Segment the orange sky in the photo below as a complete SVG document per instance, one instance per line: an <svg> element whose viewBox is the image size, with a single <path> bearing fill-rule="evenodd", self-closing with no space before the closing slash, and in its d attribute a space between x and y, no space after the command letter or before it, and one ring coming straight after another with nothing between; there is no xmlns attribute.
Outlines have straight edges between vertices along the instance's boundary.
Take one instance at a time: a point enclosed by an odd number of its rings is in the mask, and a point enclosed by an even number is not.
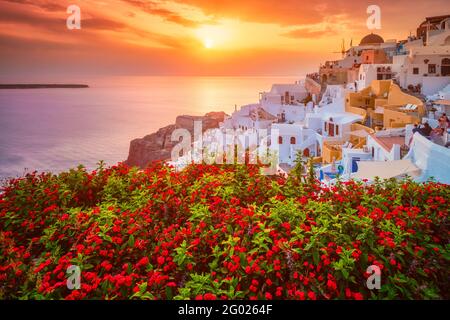
<svg viewBox="0 0 450 320"><path fill-rule="evenodd" d="M417 26L427 16L448 14L448 0L409 1L405 0L360 1L326 0L311 1L297 0L173 0L169 1L155 0L0 0L0 77L35 74L52 75L116 74L125 75L299 75L316 70L322 60L338 58L342 39L348 47L351 38L356 45L363 35L371 32L366 28L367 6L374 3L380 6L382 17L382 29L375 31L386 39L404 39L410 32L414 33ZM67 7L71 4L79 5L82 13L82 30L70 30L66 29Z"/></svg>

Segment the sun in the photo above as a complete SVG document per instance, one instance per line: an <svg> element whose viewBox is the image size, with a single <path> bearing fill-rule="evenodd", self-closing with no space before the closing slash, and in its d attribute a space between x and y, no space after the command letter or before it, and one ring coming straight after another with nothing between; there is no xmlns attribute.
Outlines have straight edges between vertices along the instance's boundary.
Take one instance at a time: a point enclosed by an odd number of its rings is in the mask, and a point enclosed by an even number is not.
<svg viewBox="0 0 450 320"><path fill-rule="evenodd" d="M230 36L230 32L228 27L226 26L218 24L219 25L204 25L195 30L195 34L198 39L205 49L220 49L225 47L229 44Z"/></svg>
<svg viewBox="0 0 450 320"><path fill-rule="evenodd" d="M204 47L207 49L212 49L214 46L214 40L210 38L205 38L203 41Z"/></svg>

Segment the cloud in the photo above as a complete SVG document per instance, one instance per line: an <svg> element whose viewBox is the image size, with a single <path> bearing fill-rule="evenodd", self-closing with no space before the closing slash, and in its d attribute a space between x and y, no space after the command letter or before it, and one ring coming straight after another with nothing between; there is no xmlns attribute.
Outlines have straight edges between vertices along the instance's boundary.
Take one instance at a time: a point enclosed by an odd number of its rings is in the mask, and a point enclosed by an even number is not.
<svg viewBox="0 0 450 320"><path fill-rule="evenodd" d="M50 1L30 0L4 0L2 1L19 4L30 5L46 10L44 11L54 12L65 11L67 7L64 6L54 1Z"/></svg>
<svg viewBox="0 0 450 320"><path fill-rule="evenodd" d="M19 31L23 25L28 31L30 26L36 30L34 35L36 42L27 42L26 46L39 48L41 43L46 47L46 42L50 37L54 41L60 39L61 45L68 41L75 40L77 44L84 42L98 41L122 43L132 42L137 43L140 39L144 46L150 42L156 43L163 47L180 48L190 44L189 39L182 39L145 30L139 29L128 23L102 16L97 12L89 14L90 18L83 18L81 22L82 31L79 32L67 30L66 23L67 14L62 15L48 14L42 14L41 12L30 10L22 10L15 7L3 6L0 11L0 24L14 24ZM116 32L109 39L102 36L98 36L98 31L105 31ZM13 40L19 43L26 40L21 38ZM4 34L10 33L7 28L0 32ZM40 37L38 31L43 31L45 35Z"/></svg>
<svg viewBox="0 0 450 320"><path fill-rule="evenodd" d="M47 31L59 32L66 31L66 16L43 15L42 13L26 10L18 10L2 8L0 12L0 21L3 23L26 24L31 26L45 29ZM93 17L82 19L82 28L100 30L120 30L125 29L127 25L118 21L109 19L102 17Z"/></svg>
<svg viewBox="0 0 450 320"><path fill-rule="evenodd" d="M55 31L59 29L63 29L67 27L66 26L65 19L61 18L56 18L52 16L44 15L33 11L5 8L0 9L0 21L3 23L24 24L29 25L36 27L41 27L47 30L51 30Z"/></svg>
<svg viewBox="0 0 450 320"><path fill-rule="evenodd" d="M281 35L292 38L306 39L310 39L321 38L328 35L332 35L333 34L332 30L328 29L324 30L317 30L317 31L309 29L305 29L301 28L303 29L298 29L292 30Z"/></svg>
<svg viewBox="0 0 450 320"><path fill-rule="evenodd" d="M82 28L85 28L97 30L111 30L115 31L127 29L128 27L127 25L123 23L118 21L100 17L101 18L92 18L82 19Z"/></svg>
<svg viewBox="0 0 450 320"><path fill-rule="evenodd" d="M403 20L407 19L409 23L418 17L440 15L448 13L448 0L429 0L425 1L403 0L391 1L393 0L379 0L375 1L371 0L319 0L315 1L307 0L249 0L241 1L197 0L171 0L182 4L194 6L200 9L207 15L213 16L216 18L222 17L235 18L250 22L277 24L283 26L301 26L321 23L335 17L347 15L354 25L359 25L364 26L368 15L366 11L368 6L375 4L380 6L383 22L388 20L400 24L404 22Z"/></svg>
<svg viewBox="0 0 450 320"><path fill-rule="evenodd" d="M306 71L313 71L320 62L334 57L329 46L338 46L341 38L357 40L369 32L366 26L366 8L372 1L319 0L314 2L303 0L83 0L0 0L0 71L14 75L20 70L24 73L45 73L49 70L62 73L66 71L102 73L209 75L298 74ZM448 0L431 0L427 1L411 0L376 0L382 11L382 30L375 31L386 39L393 38L402 39L428 16L447 14ZM228 30L232 36L226 46L212 50L204 50L193 27L214 23ZM79 3L82 9L82 31L69 31L66 27L66 4Z"/></svg>
<svg viewBox="0 0 450 320"><path fill-rule="evenodd" d="M145 12L149 14L159 16L165 20L171 22L181 25L185 27L194 27L198 26L199 22L191 20L180 15L170 10L161 7L159 3L153 1L133 0L122 0L122 1L140 9Z"/></svg>
<svg viewBox="0 0 450 320"><path fill-rule="evenodd" d="M205 14L217 17L226 17L239 18L246 21L262 23L272 23L282 25L298 25L319 23L329 16L341 13L344 9L339 0L333 1L326 0L320 1L314 6L309 0L268 0L222 1L200 0L174 0L180 3L191 5L200 8Z"/></svg>

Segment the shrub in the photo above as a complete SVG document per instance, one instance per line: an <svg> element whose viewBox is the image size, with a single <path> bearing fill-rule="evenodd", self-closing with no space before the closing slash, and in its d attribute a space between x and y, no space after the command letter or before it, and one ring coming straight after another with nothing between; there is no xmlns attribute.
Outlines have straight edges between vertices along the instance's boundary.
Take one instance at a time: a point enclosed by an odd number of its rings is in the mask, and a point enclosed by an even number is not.
<svg viewBox="0 0 450 320"><path fill-rule="evenodd" d="M11 299L333 299L449 299L448 186L434 182L421 184L410 181L378 181L370 185L351 181L328 187L313 181L304 182L292 177L268 177L260 174L258 166L235 166L193 165L178 173L161 164L155 164L143 171L121 165L89 172L81 167L58 175L33 173L7 182L0 197L0 298ZM66 285L66 270L71 264L81 267L81 289L70 291ZM376 264L381 270L381 290L369 290L366 285L366 268Z"/></svg>

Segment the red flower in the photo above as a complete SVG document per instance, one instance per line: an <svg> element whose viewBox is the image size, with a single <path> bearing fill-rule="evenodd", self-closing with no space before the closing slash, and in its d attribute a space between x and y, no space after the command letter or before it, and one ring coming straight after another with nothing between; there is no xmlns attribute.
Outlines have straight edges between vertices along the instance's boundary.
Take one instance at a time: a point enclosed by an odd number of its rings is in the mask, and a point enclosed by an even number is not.
<svg viewBox="0 0 450 320"><path fill-rule="evenodd" d="M301 300L305 300L305 293L302 291L296 291L295 295Z"/></svg>
<svg viewBox="0 0 450 320"><path fill-rule="evenodd" d="M333 290L333 291L337 289L337 287L336 282L332 281L333 280L328 280L327 283L327 287L332 290Z"/></svg>
<svg viewBox="0 0 450 320"><path fill-rule="evenodd" d="M362 300L364 299L362 294L358 292L357 293L353 293L353 296L355 300Z"/></svg>
<svg viewBox="0 0 450 320"><path fill-rule="evenodd" d="M278 297L281 297L282 295L283 288L281 287L277 287L276 293L274 294Z"/></svg>
<svg viewBox="0 0 450 320"><path fill-rule="evenodd" d="M272 294L268 292L267 293L266 291L265 296L267 300L272 300Z"/></svg>
<svg viewBox="0 0 450 320"><path fill-rule="evenodd" d="M285 222L280 225L288 231L292 230L291 229L290 223L289 222Z"/></svg>
<svg viewBox="0 0 450 320"><path fill-rule="evenodd" d="M114 243L118 245L121 245L123 241L121 237L112 237L113 244Z"/></svg>
<svg viewBox="0 0 450 320"><path fill-rule="evenodd" d="M143 259L142 257L136 265L136 269L137 268L144 266L144 267L148 265L149 263L149 258L147 257L143 257Z"/></svg>
<svg viewBox="0 0 450 320"><path fill-rule="evenodd" d="M157 259L157 263L160 265L164 264L165 260L166 259L162 256L159 256Z"/></svg>
<svg viewBox="0 0 450 320"><path fill-rule="evenodd" d="M206 295L205 293L203 297L204 299L205 300L216 300L216 296L215 295L210 293L206 293Z"/></svg>
<svg viewBox="0 0 450 320"><path fill-rule="evenodd" d="M310 291L309 290L308 295L309 299L314 300L316 300L316 294L314 292Z"/></svg>
<svg viewBox="0 0 450 320"><path fill-rule="evenodd" d="M104 261L100 264L102 268L103 267L106 271L110 271L112 268L112 264L108 263L110 262L106 260Z"/></svg>
<svg viewBox="0 0 450 320"><path fill-rule="evenodd" d="M345 291L345 295L347 298L351 298L352 297L352 293L350 289L348 288L346 288Z"/></svg>

